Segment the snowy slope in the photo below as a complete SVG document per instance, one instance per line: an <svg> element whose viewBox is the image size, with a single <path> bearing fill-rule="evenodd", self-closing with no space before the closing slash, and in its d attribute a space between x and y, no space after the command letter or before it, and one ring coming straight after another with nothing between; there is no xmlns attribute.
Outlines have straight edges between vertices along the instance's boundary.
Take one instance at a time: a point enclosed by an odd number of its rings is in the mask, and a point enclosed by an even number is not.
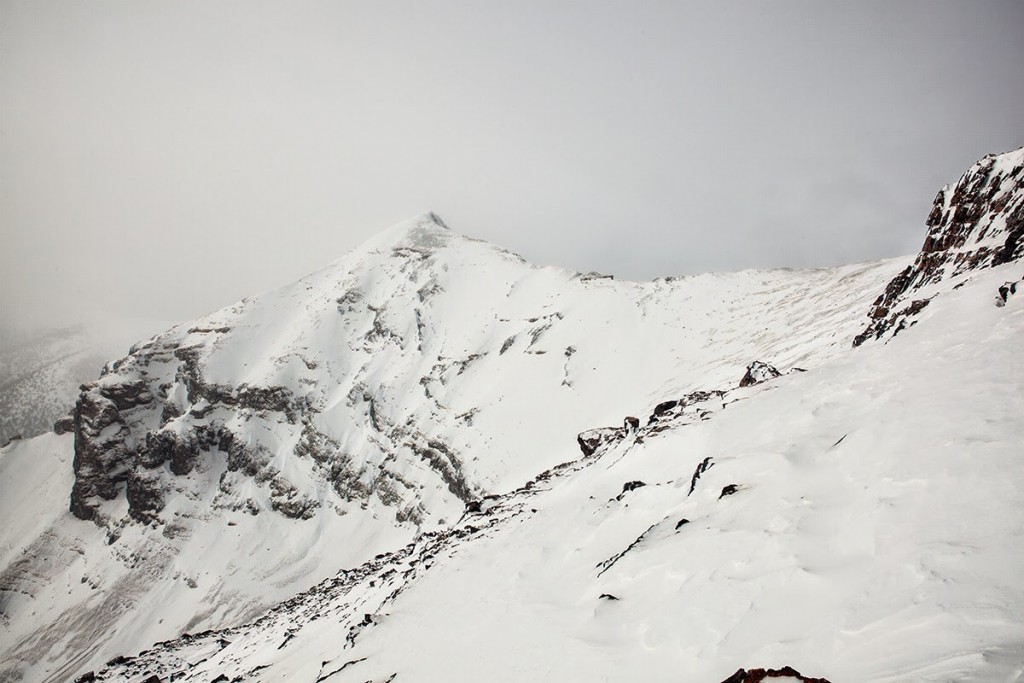
<svg viewBox="0 0 1024 683"><path fill-rule="evenodd" d="M245 627L167 643L102 673L98 680L140 681L148 674L184 680L338 681L723 680L738 668L791 666L804 674L834 681L1016 681L1024 678L1024 462L1021 458L1024 373L1015 343L1024 329L1024 296L994 307L991 294L1007 275L1003 266L948 294L931 318L885 346L873 346L810 370L729 392L701 408L705 415L676 418L664 432L656 422L468 515L453 528L332 579Z"/></svg>
<svg viewBox="0 0 1024 683"><path fill-rule="evenodd" d="M105 680L364 680L576 679L721 680L738 667L787 666L834 680L1016 680L1021 653L1021 563L1020 426L1022 378L1011 339L1020 337L1022 299L1002 284L1019 279L1024 170L1017 153L984 159L962 179L945 209L964 239L931 242L935 256L811 271L754 271L633 283L529 265L513 254L453 233L432 213L401 224L306 279L158 335L118 362L80 394L73 433L14 444L0 452L0 494L7 523L0 539L1 679L64 680L93 669ZM958 272L931 267L972 241L1002 242ZM872 323L897 313L886 328L850 346L870 310ZM185 632L137 657L102 667L113 655L128 655ZM928 307L917 304L918 284L927 287Z"/></svg>

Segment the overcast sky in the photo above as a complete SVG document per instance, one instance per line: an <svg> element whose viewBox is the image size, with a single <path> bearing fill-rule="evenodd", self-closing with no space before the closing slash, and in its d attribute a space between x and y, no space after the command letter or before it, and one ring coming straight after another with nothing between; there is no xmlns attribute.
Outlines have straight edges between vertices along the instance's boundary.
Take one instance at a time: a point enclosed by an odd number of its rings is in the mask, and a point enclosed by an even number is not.
<svg viewBox="0 0 1024 683"><path fill-rule="evenodd" d="M1024 145L1024 2L755 3L499 1L240 2L15 2L0 0L0 280L3 321L59 323L93 315L185 320L294 280L338 257L378 231L422 211L436 210L454 230L510 248L535 262L634 279L747 267L831 265L916 252L924 238L924 220L936 191L985 154Z"/></svg>

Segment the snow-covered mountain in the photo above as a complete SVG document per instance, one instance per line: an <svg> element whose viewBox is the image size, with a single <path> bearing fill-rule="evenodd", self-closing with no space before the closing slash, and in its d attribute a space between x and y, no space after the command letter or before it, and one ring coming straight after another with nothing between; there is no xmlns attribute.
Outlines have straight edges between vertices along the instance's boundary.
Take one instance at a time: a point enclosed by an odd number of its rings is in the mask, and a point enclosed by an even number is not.
<svg viewBox="0 0 1024 683"><path fill-rule="evenodd" d="M1015 343L1024 327L1024 299L1011 283L1020 279L1024 217L1024 150L983 159L937 201L921 256L833 269L750 271L633 283L530 265L514 254L453 233L432 213L397 226L310 277L155 336L83 388L67 432L9 445L0 456L0 484L5 520L0 555L1 680L305 680L722 680L741 667L751 670L730 680L802 674L836 680L1019 680L1024 660L1023 375Z"/></svg>

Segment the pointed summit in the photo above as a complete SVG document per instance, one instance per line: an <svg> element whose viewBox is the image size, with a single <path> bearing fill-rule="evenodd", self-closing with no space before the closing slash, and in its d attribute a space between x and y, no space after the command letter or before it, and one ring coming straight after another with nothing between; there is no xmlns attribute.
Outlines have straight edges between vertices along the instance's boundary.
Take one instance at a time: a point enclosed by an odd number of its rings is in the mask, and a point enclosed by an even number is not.
<svg viewBox="0 0 1024 683"><path fill-rule="evenodd" d="M382 232L367 241L363 246L369 250L406 248L417 249L436 249L448 246L451 242L453 237L460 237L450 229L436 213L430 211L401 222Z"/></svg>

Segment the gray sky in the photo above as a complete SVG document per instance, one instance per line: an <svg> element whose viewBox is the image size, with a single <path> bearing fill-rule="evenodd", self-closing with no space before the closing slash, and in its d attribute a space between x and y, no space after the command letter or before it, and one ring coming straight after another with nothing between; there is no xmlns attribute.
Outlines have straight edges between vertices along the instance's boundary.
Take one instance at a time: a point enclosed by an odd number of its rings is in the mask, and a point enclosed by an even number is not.
<svg viewBox="0 0 1024 683"><path fill-rule="evenodd" d="M923 222L935 193L982 155L1024 145L1024 2L757 3L496 1L324 2L48 2L0 0L0 311L5 322L63 322L93 315L184 320L292 281L406 217L434 209L456 230L517 251L534 262L640 278L749 267L830 265L915 252L924 238Z"/></svg>

